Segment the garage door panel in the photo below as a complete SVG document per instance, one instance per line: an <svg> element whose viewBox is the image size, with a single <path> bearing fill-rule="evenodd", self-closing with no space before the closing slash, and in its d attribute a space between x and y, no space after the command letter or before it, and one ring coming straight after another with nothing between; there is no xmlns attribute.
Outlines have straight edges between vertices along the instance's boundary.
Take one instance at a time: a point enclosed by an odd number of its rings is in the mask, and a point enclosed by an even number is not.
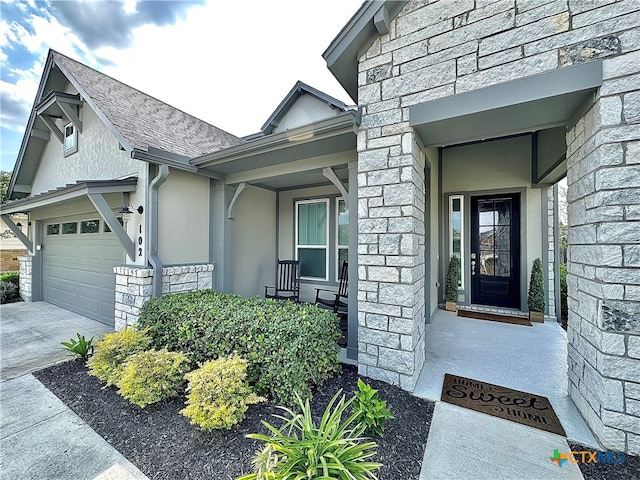
<svg viewBox="0 0 640 480"><path fill-rule="evenodd" d="M113 267L123 262L123 251L114 233L102 233L96 234L52 235L44 235L44 300L111 325L114 323L115 281ZM46 223L66 222L74 220L53 220Z"/></svg>

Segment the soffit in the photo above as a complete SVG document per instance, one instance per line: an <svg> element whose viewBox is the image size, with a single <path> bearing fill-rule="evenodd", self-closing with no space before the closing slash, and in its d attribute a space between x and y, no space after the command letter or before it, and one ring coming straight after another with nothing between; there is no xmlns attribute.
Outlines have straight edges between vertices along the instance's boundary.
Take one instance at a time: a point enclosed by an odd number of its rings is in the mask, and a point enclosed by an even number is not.
<svg viewBox="0 0 640 480"><path fill-rule="evenodd" d="M570 124L578 112L602 83L602 61L576 65L435 100L413 106L410 111L410 124L416 131L425 147L445 146L540 130Z"/></svg>

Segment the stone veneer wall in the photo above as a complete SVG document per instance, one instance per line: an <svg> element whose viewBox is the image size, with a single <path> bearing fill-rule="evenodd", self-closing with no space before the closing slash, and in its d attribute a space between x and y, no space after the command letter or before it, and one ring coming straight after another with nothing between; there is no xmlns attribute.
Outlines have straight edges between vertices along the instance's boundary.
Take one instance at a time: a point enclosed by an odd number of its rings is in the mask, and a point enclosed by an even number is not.
<svg viewBox="0 0 640 480"><path fill-rule="evenodd" d="M18 259L20 263L19 270L19 293L24 302L31 302L32 298L32 263L33 257L30 255L19 256Z"/></svg>
<svg viewBox="0 0 640 480"><path fill-rule="evenodd" d="M637 78L640 61L640 33L636 28L635 45L622 41L623 55L604 62L604 81L595 104L567 134L569 239L568 262L569 318L568 322L569 356L569 392L574 402L593 430L606 447L640 454L640 90L640 83L631 74ZM634 45L634 53L624 52L629 45Z"/></svg>
<svg viewBox="0 0 640 480"><path fill-rule="evenodd" d="M425 239L424 213L425 203L424 176L425 158L411 132L400 134L406 127L402 126L393 134L381 139L382 132L387 133L387 129L378 125L381 119L375 116L367 116L363 122L363 128L358 137L359 148L358 175L358 348L359 372L363 375L380 379L407 389L413 389L425 359L425 313L424 309Z"/></svg>
<svg viewBox="0 0 640 480"><path fill-rule="evenodd" d="M152 297L153 289L152 285L153 277L153 269L127 266L118 266L113 269L116 275L115 296L115 329L120 330L136 324L140 314L140 310L143 304ZM202 264L198 265L189 265L162 267L162 294L198 290L212 288L214 264Z"/></svg>
<svg viewBox="0 0 640 480"><path fill-rule="evenodd" d="M569 268L570 319L570 393L592 428L608 447L635 452L640 451L640 269L640 191L638 187L640 139L640 54L639 3L635 0L593 2L584 0L471 0L443 1L413 0L390 22L388 33L377 38L358 61L358 102L364 111L358 139L359 360L361 373L411 388L424 360L422 318L417 318L424 286L424 228L421 215L425 203L420 174L423 167L409 122L409 112L412 105L596 59L603 59L604 81L597 106L567 134L569 167L570 239L573 243Z"/></svg>

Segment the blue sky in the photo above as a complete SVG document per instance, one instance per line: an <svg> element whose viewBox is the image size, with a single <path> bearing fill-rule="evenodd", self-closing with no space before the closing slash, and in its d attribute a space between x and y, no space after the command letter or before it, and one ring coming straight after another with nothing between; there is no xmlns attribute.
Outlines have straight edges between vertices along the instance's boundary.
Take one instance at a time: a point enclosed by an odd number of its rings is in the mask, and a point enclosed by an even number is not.
<svg viewBox="0 0 640 480"><path fill-rule="evenodd" d="M159 99L239 136L256 132L296 82L300 80L347 103L353 103L328 70L321 54L362 3L362 0L329 0L317 1L293 0L246 0L242 2L215 0L136 1L132 0L0 0L0 59L1 171L12 171L49 48L59 51Z"/></svg>

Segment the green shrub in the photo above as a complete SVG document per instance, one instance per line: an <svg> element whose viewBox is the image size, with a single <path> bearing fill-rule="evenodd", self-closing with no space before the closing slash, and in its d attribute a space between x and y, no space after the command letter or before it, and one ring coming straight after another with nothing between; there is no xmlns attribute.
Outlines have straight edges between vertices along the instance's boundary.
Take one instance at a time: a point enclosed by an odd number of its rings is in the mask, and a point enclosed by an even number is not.
<svg viewBox="0 0 640 480"><path fill-rule="evenodd" d="M533 263L530 278L528 294L528 305L529 311L544 312L545 304L545 298L542 265L540 258L536 258Z"/></svg>
<svg viewBox="0 0 640 480"><path fill-rule="evenodd" d="M383 435L385 419L393 419L394 417L386 406L386 401L380 399L377 393L377 391L360 379L358 379L358 390L355 394L354 409L356 416L356 420L365 426L364 433L368 435L375 434L381 436Z"/></svg>
<svg viewBox="0 0 640 480"><path fill-rule="evenodd" d="M14 300L17 295L17 288L14 283L7 281L0 281L0 303L3 304L8 303Z"/></svg>
<svg viewBox="0 0 640 480"><path fill-rule="evenodd" d="M61 342L64 348L74 355L74 358L79 357L84 360L87 360L94 351L94 346L92 345L93 337L87 341L84 336L77 333L77 340L73 338L70 339L69 342Z"/></svg>
<svg viewBox="0 0 640 480"><path fill-rule="evenodd" d="M0 282L8 282L12 283L17 287L19 287L19 272L3 272L5 273L0 273Z"/></svg>
<svg viewBox="0 0 640 480"><path fill-rule="evenodd" d="M289 479L318 479L367 480L376 479L375 472L382 465L367 460L376 453L377 444L373 442L362 442L362 436L365 426L358 422L356 413L343 422L342 416L355 397L346 402L344 395L338 402L339 390L328 404L317 426L312 416L308 399L304 402L297 396L297 401L300 413L284 408L289 417L279 429L266 422L262 423L271 431L271 436L259 434L248 434L248 438L264 441L266 445L264 449L256 454L253 462L255 473L243 476L236 480Z"/></svg>
<svg viewBox="0 0 640 480"><path fill-rule="evenodd" d="M120 394L132 403L142 408L177 394L178 387L183 383L185 373L189 371L189 363L185 354L177 352L169 352L165 349L157 351L153 350L135 353L128 357L118 384Z"/></svg>
<svg viewBox="0 0 640 480"><path fill-rule="evenodd" d="M280 404L291 405L295 402L294 390L304 398L311 398L312 387L319 385L326 379L340 372L337 341L341 336L338 317L330 312L312 305L257 298L243 298L237 295L222 294L211 290L202 291L171 294L150 299L142 309L139 325L148 330L156 348L168 347L170 351L181 351L187 354L194 366L203 362L236 353L248 361L247 378L259 395L265 396Z"/></svg>
<svg viewBox="0 0 640 480"><path fill-rule="evenodd" d="M452 255L449 262L445 285L445 301L450 302L457 303L458 299L458 288L460 276L460 262L458 258L454 255Z"/></svg>
<svg viewBox="0 0 640 480"><path fill-rule="evenodd" d="M191 423L198 425L205 431L210 431L214 429L229 429L234 425L241 422L244 418L249 405L265 400L253 393L246 380L247 361L237 356L233 356L207 362L200 368L185 375L189 383L187 389L187 407L179 412L191 419Z"/></svg>
<svg viewBox="0 0 640 480"><path fill-rule="evenodd" d="M130 355L147 350L151 345L151 340L145 331L139 331L132 327L129 327L118 332L105 334L102 340L97 340L95 345L97 350L94 356L90 358L87 364L89 368L89 373L108 385L117 385L123 372L125 362Z"/></svg>

